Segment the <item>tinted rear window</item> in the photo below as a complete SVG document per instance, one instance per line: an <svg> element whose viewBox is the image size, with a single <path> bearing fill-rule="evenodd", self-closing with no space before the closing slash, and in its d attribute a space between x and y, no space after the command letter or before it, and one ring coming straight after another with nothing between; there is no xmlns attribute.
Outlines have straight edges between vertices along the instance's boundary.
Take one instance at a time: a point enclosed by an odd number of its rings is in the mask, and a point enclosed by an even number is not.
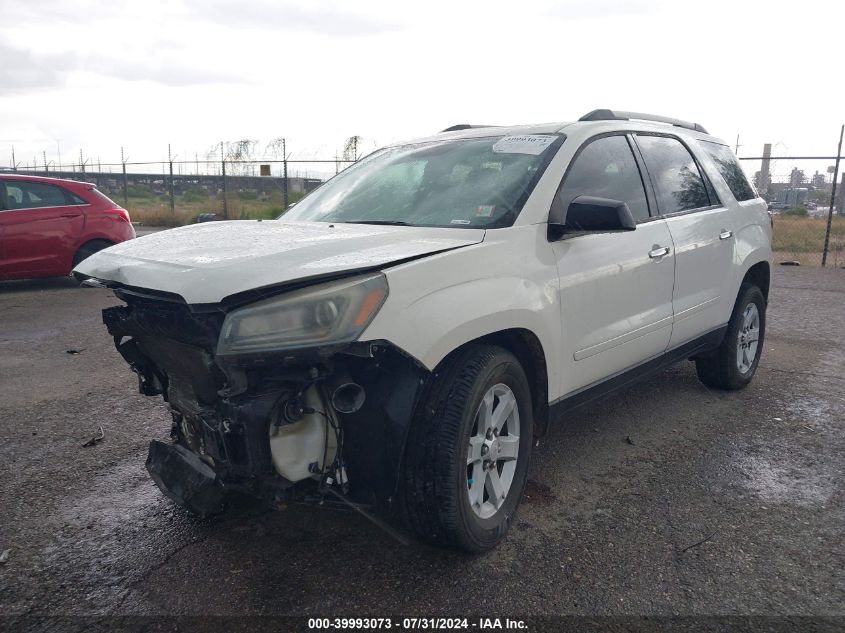
<svg viewBox="0 0 845 633"><path fill-rule="evenodd" d="M708 189L695 161L685 146L677 138L657 136L637 135L637 142L642 152L645 163L654 185L658 201L658 205L661 215L707 207L711 204Z"/></svg>
<svg viewBox="0 0 845 633"><path fill-rule="evenodd" d="M727 146L705 141L701 141L701 145L714 161L720 173L737 201L751 200L757 197L757 193L750 184L736 157L731 149Z"/></svg>
<svg viewBox="0 0 845 633"><path fill-rule="evenodd" d="M87 194L96 200L97 199L105 203L109 206L116 208L120 206L99 190L95 188L93 189L87 190Z"/></svg>

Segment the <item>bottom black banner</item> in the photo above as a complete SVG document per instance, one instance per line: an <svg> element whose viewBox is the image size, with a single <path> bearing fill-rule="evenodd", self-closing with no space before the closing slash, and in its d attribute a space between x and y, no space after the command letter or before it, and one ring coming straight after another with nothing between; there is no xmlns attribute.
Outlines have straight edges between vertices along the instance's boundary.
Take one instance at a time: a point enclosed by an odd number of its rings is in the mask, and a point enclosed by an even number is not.
<svg viewBox="0 0 845 633"><path fill-rule="evenodd" d="M291 616L105 616L101 617L63 616L0 616L0 631L7 632L142 633L174 632L185 633L281 633L355 631L392 631L402 633L416 631L510 631L528 633L560 632L583 633L649 633L653 632L686 633L701 632L730 633L747 631L773 633L840 633L845 631L845 617L781 616L630 616L593 617L589 616L485 616L467 617L413 616L313 617Z"/></svg>

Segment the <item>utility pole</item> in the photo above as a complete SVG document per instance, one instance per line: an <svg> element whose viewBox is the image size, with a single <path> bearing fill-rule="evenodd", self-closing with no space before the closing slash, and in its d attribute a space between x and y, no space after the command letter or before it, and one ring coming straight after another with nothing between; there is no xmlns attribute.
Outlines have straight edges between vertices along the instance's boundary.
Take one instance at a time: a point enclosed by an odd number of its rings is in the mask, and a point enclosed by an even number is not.
<svg viewBox="0 0 845 633"><path fill-rule="evenodd" d="M175 214L175 202L174 187L173 164L171 152L171 146L172 145L168 144L168 152L169 174L169 184L170 202L171 214Z"/></svg>
<svg viewBox="0 0 845 633"><path fill-rule="evenodd" d="M228 219L228 208L226 190L226 164L224 150L224 144L221 140L220 146L221 152L222 181L223 205L223 211L224 219Z"/></svg>
<svg viewBox="0 0 845 633"><path fill-rule="evenodd" d="M829 210L827 221L822 261L821 266L825 267L829 248L829 244L833 212L834 210L837 185L841 153L842 152L843 134L845 134L845 125L842 125L840 132L837 154L835 164Z"/></svg>
<svg viewBox="0 0 845 633"><path fill-rule="evenodd" d="M124 156L124 149L125 148L121 147L121 162L122 166L123 186L124 201L124 205L128 210L128 184L126 168L126 162Z"/></svg>
<svg viewBox="0 0 845 633"><path fill-rule="evenodd" d="M11 168L13 172L16 171L16 162L15 151L14 146L12 146L11 153Z"/></svg>
<svg viewBox="0 0 845 633"><path fill-rule="evenodd" d="M739 142L740 136L741 135L737 134L735 150L735 154L738 155L739 148L740 146Z"/></svg>
<svg viewBox="0 0 845 633"><path fill-rule="evenodd" d="M58 159L58 171L61 172L62 170L62 162L61 155L60 142L56 140Z"/></svg>
<svg viewBox="0 0 845 633"><path fill-rule="evenodd" d="M43 159L45 173L48 172L48 167L46 159L46 151L42 151L42 155Z"/></svg>
<svg viewBox="0 0 845 633"><path fill-rule="evenodd" d="M286 139L282 138L283 167L283 193L284 209L287 210L289 203L288 169L287 158L288 158L286 150Z"/></svg>
<svg viewBox="0 0 845 633"><path fill-rule="evenodd" d="M83 161L83 153L81 147L80 149L79 156L80 166L80 170L83 175L85 172L85 167Z"/></svg>

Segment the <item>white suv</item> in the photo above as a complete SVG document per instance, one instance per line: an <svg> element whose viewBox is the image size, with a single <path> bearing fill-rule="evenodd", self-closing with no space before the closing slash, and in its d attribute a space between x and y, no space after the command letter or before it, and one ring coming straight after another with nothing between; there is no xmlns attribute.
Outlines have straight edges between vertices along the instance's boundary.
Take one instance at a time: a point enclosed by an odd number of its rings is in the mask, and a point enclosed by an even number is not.
<svg viewBox="0 0 845 633"><path fill-rule="evenodd" d="M771 225L765 204L750 186L729 147L696 124L642 114L596 110L574 123L508 127L456 126L434 136L380 149L329 181L275 220L204 223L147 236L100 251L75 269L89 284L110 286L125 305L104 310L104 320L120 352L138 376L141 393L164 396L172 413L172 443L152 441L146 467L164 493L200 516L219 510L229 489L241 490L268 500L335 495L352 504L388 502L421 538L473 551L489 549L505 535L523 493L533 441L568 410L678 360L694 359L700 380L712 388L739 389L752 380L762 351L771 257Z"/></svg>

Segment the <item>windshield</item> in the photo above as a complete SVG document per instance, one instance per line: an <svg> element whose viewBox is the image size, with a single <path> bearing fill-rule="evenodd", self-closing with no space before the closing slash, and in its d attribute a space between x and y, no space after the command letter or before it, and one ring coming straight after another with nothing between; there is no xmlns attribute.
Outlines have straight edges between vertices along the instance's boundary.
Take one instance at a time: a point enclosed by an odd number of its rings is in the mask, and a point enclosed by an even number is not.
<svg viewBox="0 0 845 633"><path fill-rule="evenodd" d="M555 134L507 136L445 140L389 148L375 152L336 176L281 216L287 221L388 224L464 228L488 228L508 226L514 222L534 186L563 138Z"/></svg>

